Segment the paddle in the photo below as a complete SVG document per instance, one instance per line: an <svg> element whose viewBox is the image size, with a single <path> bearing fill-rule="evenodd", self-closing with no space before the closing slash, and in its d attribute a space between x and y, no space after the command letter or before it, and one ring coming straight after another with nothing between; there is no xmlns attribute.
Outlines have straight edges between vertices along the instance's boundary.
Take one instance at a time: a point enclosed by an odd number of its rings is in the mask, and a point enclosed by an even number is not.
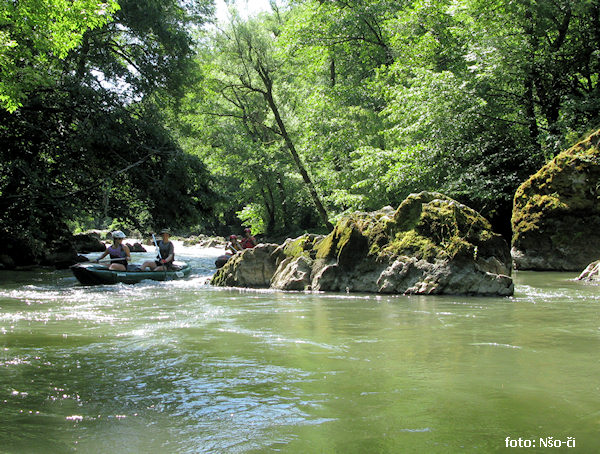
<svg viewBox="0 0 600 454"><path fill-rule="evenodd" d="M157 244L157 243L154 232L153 234L152 232L152 236L154 244L156 248L156 252L158 257L162 257L160 255L160 250Z"/></svg>
<svg viewBox="0 0 600 454"><path fill-rule="evenodd" d="M94 260L92 262L102 263L105 262L122 261L125 259L123 258L112 258L110 259Z"/></svg>
<svg viewBox="0 0 600 454"><path fill-rule="evenodd" d="M81 266L87 264L99 263L97 264L105 263L109 263L115 261L121 261L124 259L120 258L115 258L117 259L110 259L94 260L90 260L87 262L81 262L77 263L74 265L72 266Z"/></svg>

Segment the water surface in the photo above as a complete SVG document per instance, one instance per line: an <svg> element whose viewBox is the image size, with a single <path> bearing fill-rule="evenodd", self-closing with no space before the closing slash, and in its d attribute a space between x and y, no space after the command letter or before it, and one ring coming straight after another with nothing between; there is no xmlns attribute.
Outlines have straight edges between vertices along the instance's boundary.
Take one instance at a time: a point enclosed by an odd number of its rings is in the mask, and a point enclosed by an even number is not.
<svg viewBox="0 0 600 454"><path fill-rule="evenodd" d="M574 274L517 272L514 298L435 297L289 293L211 288L205 284L221 251L178 246L179 257L193 263L192 278L183 281L88 287L80 286L68 271L0 272L0 453L80 453L337 452L504 452L507 437L528 439L575 437L576 447L568 452L596 452L600 433L599 287L572 281ZM140 261L151 254L133 254Z"/></svg>

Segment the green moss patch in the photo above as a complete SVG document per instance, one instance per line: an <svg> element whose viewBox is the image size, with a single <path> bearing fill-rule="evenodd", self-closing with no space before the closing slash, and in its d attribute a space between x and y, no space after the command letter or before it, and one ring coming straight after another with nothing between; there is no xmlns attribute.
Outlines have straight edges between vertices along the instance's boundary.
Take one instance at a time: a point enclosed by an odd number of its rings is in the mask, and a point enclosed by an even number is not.
<svg viewBox="0 0 600 454"><path fill-rule="evenodd" d="M433 192L425 192L417 194L411 194L395 212L354 213L340 220L331 233L317 245L316 257L322 259L334 259L342 265L359 261L367 255L382 259L404 255L432 261L463 255L475 256L478 246L494 237L489 222L475 211L442 194Z"/></svg>
<svg viewBox="0 0 600 454"><path fill-rule="evenodd" d="M551 229L554 220L569 215L582 218L600 215L600 152L598 145L600 138L600 130L569 149L562 152L544 166L519 187L515 194L512 219L513 233L513 245L519 246L520 242L529 234Z"/></svg>

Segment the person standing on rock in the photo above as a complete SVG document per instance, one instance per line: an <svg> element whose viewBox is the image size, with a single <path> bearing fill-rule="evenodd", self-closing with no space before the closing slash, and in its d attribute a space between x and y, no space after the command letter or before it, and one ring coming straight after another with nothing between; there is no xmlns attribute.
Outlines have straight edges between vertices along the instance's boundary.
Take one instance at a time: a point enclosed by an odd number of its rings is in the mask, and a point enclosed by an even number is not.
<svg viewBox="0 0 600 454"><path fill-rule="evenodd" d="M125 244L121 243L126 236L122 231L119 230L112 232L113 245L108 247L96 261L98 262L107 255L109 254L112 262L109 267L110 270L121 271L126 271L128 262L131 260L129 247Z"/></svg>
<svg viewBox="0 0 600 454"><path fill-rule="evenodd" d="M253 248L257 245L256 239L251 234L251 228L247 228L243 231L245 232L245 236L241 241L241 245L244 249Z"/></svg>
<svg viewBox="0 0 600 454"><path fill-rule="evenodd" d="M162 239L158 241L157 245L158 249L158 254L156 260L152 261L147 261L142 264L139 271L143 271L147 268L153 271L165 271L171 269L174 261L174 244L169 240L170 234L170 230L164 228L160 233Z"/></svg>

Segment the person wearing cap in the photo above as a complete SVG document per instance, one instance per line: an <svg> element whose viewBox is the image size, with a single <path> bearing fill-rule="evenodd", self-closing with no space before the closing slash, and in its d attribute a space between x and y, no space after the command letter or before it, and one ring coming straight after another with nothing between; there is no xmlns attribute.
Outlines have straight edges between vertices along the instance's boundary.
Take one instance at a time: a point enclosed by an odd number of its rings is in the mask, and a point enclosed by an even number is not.
<svg viewBox="0 0 600 454"><path fill-rule="evenodd" d="M126 271L128 262L131 260L129 247L125 244L121 243L126 236L122 231L119 230L112 232L113 245L109 246L95 262L98 262L107 255L110 255L111 263L109 267L110 270L121 271Z"/></svg>
<svg viewBox="0 0 600 454"><path fill-rule="evenodd" d="M231 235L225 249L229 251L233 254L234 254L244 249L240 243L236 235Z"/></svg>
<svg viewBox="0 0 600 454"><path fill-rule="evenodd" d="M251 229L249 228L245 228L244 233L245 233L245 237L241 240L241 246L245 249L250 248L254 248L257 244L256 240L251 234Z"/></svg>
<svg viewBox="0 0 600 454"><path fill-rule="evenodd" d="M146 261L141 265L140 270L143 271L147 268L153 271L164 271L169 269L172 267L175 256L174 255L174 244L169 240L170 234L170 230L164 229L160 231L160 233L162 239L157 242L158 250L157 258L153 261Z"/></svg>

